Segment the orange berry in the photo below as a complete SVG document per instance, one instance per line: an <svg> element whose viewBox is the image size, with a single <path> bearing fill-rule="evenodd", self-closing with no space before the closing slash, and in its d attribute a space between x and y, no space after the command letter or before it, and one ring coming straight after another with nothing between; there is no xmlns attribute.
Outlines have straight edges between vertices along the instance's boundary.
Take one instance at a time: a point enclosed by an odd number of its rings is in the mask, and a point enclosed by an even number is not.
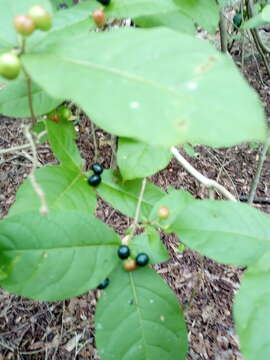
<svg viewBox="0 0 270 360"><path fill-rule="evenodd" d="M35 23L32 19L32 18L26 15L16 15L14 19L14 25L18 33L19 33L24 36L28 36L32 34L36 27Z"/></svg>
<svg viewBox="0 0 270 360"><path fill-rule="evenodd" d="M170 213L168 207L164 206L160 206L158 209L157 213L159 218L162 219L167 219L169 217Z"/></svg>
<svg viewBox="0 0 270 360"><path fill-rule="evenodd" d="M125 260L123 264L123 266L124 270L128 271L132 271L136 270L137 267L136 262L134 259L128 258L130 259Z"/></svg>
<svg viewBox="0 0 270 360"><path fill-rule="evenodd" d="M104 25L106 21L106 17L104 11L100 9L101 10L95 10L92 14L93 19L96 24L96 25L100 26Z"/></svg>

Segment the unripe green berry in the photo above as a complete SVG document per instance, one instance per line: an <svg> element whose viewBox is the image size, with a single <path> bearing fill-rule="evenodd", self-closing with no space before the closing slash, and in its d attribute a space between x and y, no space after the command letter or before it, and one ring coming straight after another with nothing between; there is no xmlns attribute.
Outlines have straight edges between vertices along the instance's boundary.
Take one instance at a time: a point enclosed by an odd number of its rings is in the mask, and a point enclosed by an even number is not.
<svg viewBox="0 0 270 360"><path fill-rule="evenodd" d="M20 34L24 36L28 36L32 34L34 31L36 27L35 23L32 18L26 15L16 15L14 19L14 24L16 31Z"/></svg>
<svg viewBox="0 0 270 360"><path fill-rule="evenodd" d="M0 56L0 75L1 75L5 78L11 80L17 78L20 72L21 68L21 63L19 57L14 54L10 53L5 53Z"/></svg>
<svg viewBox="0 0 270 360"><path fill-rule="evenodd" d="M46 9L41 6L37 5L36 5L29 9L29 11L28 14L36 24L36 28L43 31L47 31L51 29L52 25L52 17Z"/></svg>

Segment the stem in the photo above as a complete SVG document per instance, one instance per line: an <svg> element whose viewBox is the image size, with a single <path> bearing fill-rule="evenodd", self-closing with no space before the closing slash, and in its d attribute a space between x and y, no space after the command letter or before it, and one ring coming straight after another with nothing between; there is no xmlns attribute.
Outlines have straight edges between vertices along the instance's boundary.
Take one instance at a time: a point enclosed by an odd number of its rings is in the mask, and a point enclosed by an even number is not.
<svg viewBox="0 0 270 360"><path fill-rule="evenodd" d="M260 154L258 166L256 170L256 173L252 183L248 199L248 204L252 204L254 200L256 193L257 189L260 179L263 167L268 149L270 146L270 136L269 136L266 141L264 145Z"/></svg>
<svg viewBox="0 0 270 360"><path fill-rule="evenodd" d="M31 127L31 125L26 125L24 128L24 132L25 136L29 142L30 145L33 153L33 157L32 161L33 165L32 169L29 175L29 179L31 183L33 188L40 200L40 215L44 215L48 214L48 208L46 199L44 191L38 183L35 176L35 172L37 168L38 164L38 161L36 147L32 136L30 131Z"/></svg>
<svg viewBox="0 0 270 360"><path fill-rule="evenodd" d="M32 121L32 127L34 126L37 120L35 115L33 106L32 89L32 80L28 73L27 72L23 66L23 71L26 77L27 83L28 102L29 107Z"/></svg>
<svg viewBox="0 0 270 360"><path fill-rule="evenodd" d="M132 229L130 238L132 238L135 232L138 225L140 213L141 207L142 202L145 190L146 184L146 179L145 177L142 181L141 189L140 191L139 198L137 204L135 213L134 222L132 225Z"/></svg>
<svg viewBox="0 0 270 360"><path fill-rule="evenodd" d="M228 199L232 201L237 201L235 197L225 188L221 185L215 181L211 179L209 179L196 170L179 152L175 146L171 147L171 151L172 153L175 157L188 172L207 188L212 188L221 193Z"/></svg>
<svg viewBox="0 0 270 360"><path fill-rule="evenodd" d="M224 16L224 9L221 5L219 13L220 20L219 22L220 36L221 50L223 53L227 53L228 48L227 33L227 25L226 20Z"/></svg>
<svg viewBox="0 0 270 360"><path fill-rule="evenodd" d="M97 154L98 150L96 138L95 131L95 126L93 122L91 120L90 124L91 122L91 129L92 135L94 146L94 162L98 161L97 160Z"/></svg>

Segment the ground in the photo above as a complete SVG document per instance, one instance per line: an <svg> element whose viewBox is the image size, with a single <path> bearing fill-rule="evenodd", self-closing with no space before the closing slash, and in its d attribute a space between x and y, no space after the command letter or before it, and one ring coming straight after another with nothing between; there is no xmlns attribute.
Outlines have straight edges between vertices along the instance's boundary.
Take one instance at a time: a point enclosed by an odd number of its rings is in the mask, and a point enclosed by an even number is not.
<svg viewBox="0 0 270 360"><path fill-rule="evenodd" d="M188 360L240 360L239 346L232 319L232 302L244 269L219 264L190 250L180 253L175 250L177 240L172 236L163 236L163 240L172 257L169 262L156 266L157 272L165 279L175 292L184 311L188 327L189 349ZM100 291L92 291L80 297L60 302L35 302L1 291L0 296L0 359L54 359L58 360L81 359L99 359L95 346L93 321L96 301L100 295ZM196 168L209 178L216 179L236 196L243 199L247 196L256 168L260 149L245 144L228 149L212 149L204 147L195 148L199 156L191 157L185 155ZM15 199L16 191L29 172L31 164L24 152L4 155L0 160L0 216L4 218ZM151 178L152 182L165 189L170 185L180 189L187 189L197 198L207 198L207 191L180 166L176 161L172 160L168 167ZM24 143L20 125L27 120L9 119L2 117L0 121L0 148L6 148ZM269 114L269 81L261 66L260 70L265 83L260 83L255 61L250 57L243 70L249 82L259 93ZM89 169L94 158L94 149L89 119L81 114L81 121L77 128L79 136L78 145ZM128 225L129 220L100 200L97 215L121 234ZM110 145L110 136L99 129L95 129L99 153L99 160L107 169L110 165L112 153ZM270 159L268 155L256 196L270 199L269 179L270 175ZM39 160L41 165L55 164L56 162L47 144L39 146ZM270 213L270 205L257 206L263 211ZM237 63L237 48L234 54Z"/></svg>

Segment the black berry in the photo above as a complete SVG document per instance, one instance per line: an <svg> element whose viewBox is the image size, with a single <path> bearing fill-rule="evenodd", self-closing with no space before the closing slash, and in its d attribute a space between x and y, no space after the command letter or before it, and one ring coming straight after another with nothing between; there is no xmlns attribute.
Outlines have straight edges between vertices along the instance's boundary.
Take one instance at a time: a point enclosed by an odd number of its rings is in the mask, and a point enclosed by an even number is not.
<svg viewBox="0 0 270 360"><path fill-rule="evenodd" d="M108 6L109 5L111 0L97 0L98 2L105 6Z"/></svg>
<svg viewBox="0 0 270 360"><path fill-rule="evenodd" d="M93 172L97 175L101 175L103 171L103 167L98 163L94 163L91 168L92 168Z"/></svg>
<svg viewBox="0 0 270 360"><path fill-rule="evenodd" d="M94 187L98 186L101 182L101 178L100 175L95 174L91 176L88 179L88 184Z"/></svg>
<svg viewBox="0 0 270 360"><path fill-rule="evenodd" d="M99 284L97 288L101 290L105 289L109 284L109 282L110 282L108 278L107 277L104 281Z"/></svg>
<svg viewBox="0 0 270 360"><path fill-rule="evenodd" d="M127 259L130 255L130 250L128 246L126 245L122 245L120 246L119 246L118 250L118 254L119 258L123 259Z"/></svg>
<svg viewBox="0 0 270 360"><path fill-rule="evenodd" d="M139 266L143 266L147 265L149 261L149 257L148 255L144 253L141 253L137 255L136 260L136 264Z"/></svg>
<svg viewBox="0 0 270 360"><path fill-rule="evenodd" d="M62 10L68 8L68 7L65 3L61 3L60 5L59 3L58 10Z"/></svg>

